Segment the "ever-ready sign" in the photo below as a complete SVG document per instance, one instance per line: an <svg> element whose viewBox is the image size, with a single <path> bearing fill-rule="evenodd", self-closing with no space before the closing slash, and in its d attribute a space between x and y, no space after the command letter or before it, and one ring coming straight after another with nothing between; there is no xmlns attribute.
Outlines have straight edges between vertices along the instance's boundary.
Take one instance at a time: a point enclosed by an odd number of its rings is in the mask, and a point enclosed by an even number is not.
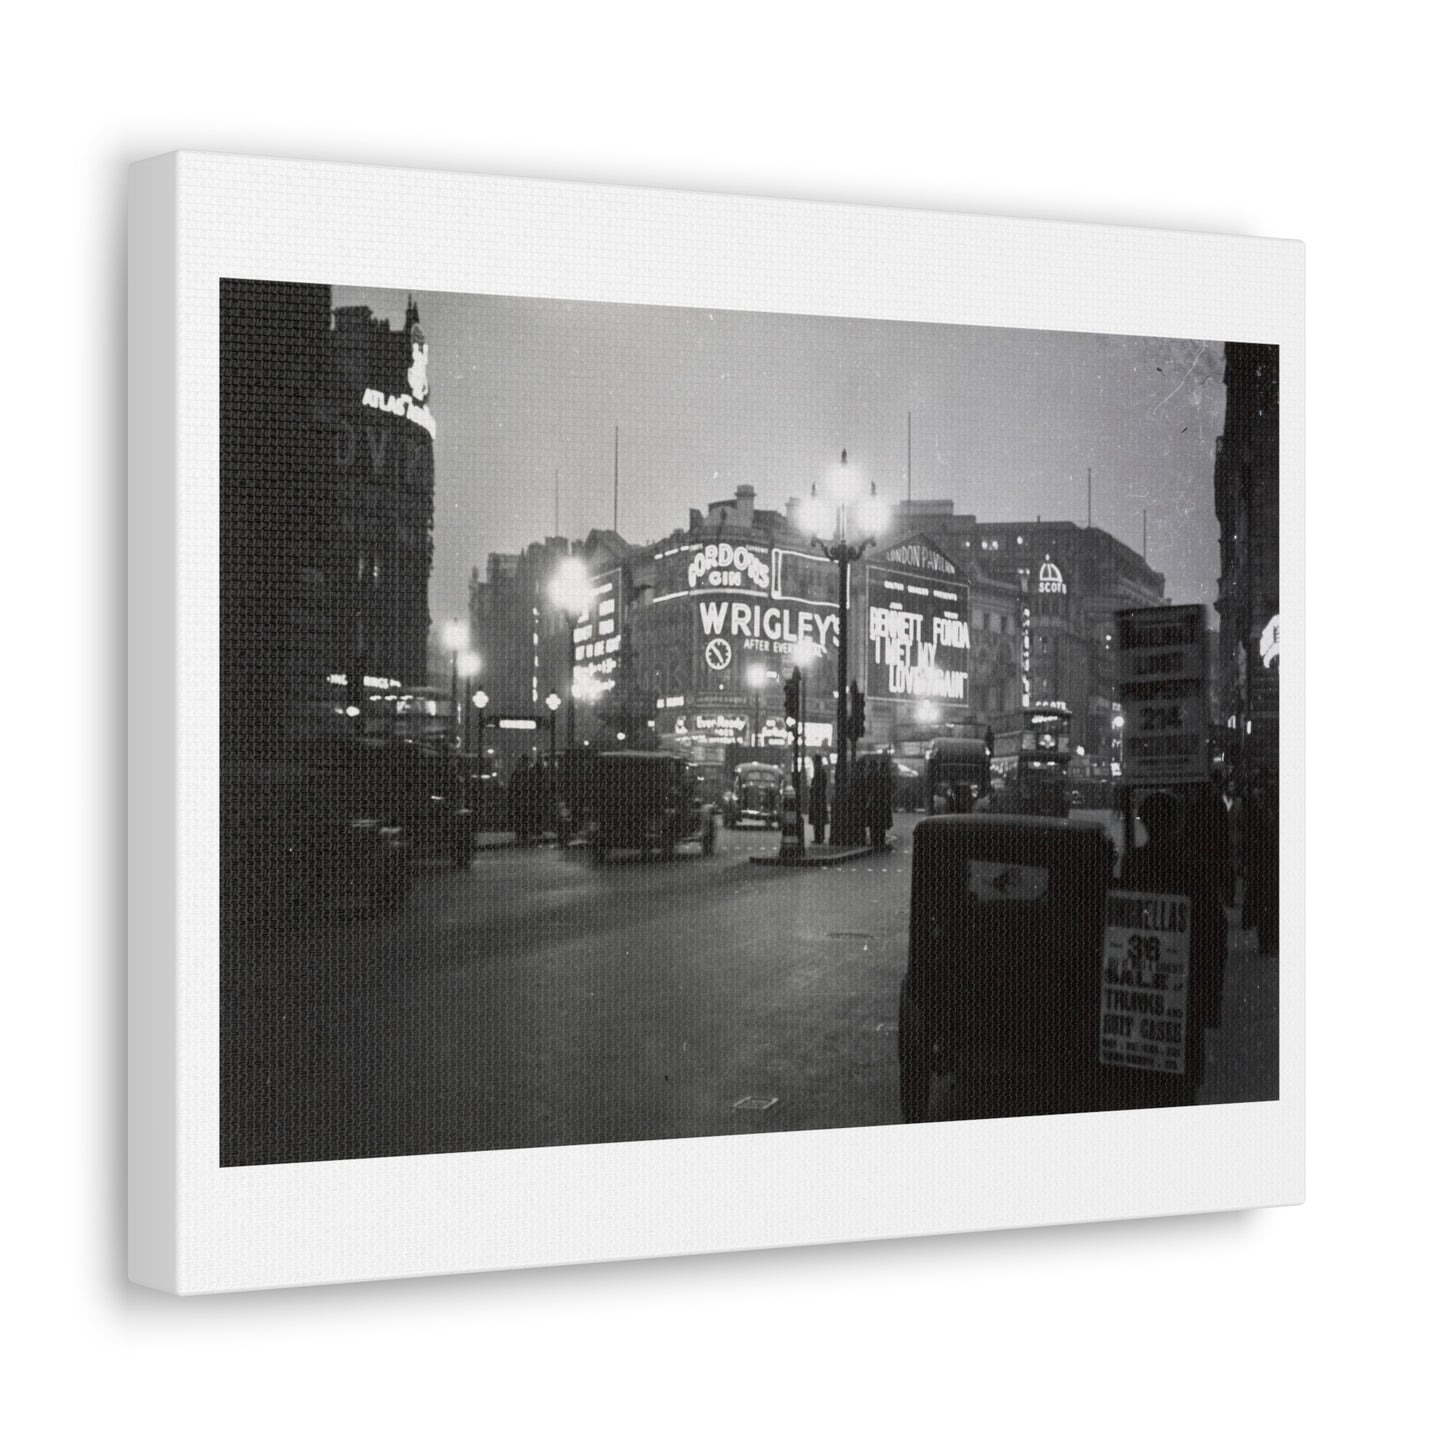
<svg viewBox="0 0 1445 1445"><path fill-rule="evenodd" d="M1208 667L1205 607L1198 605L1124 610L1117 615L1119 634L1119 698L1123 715L1122 782L1128 785L1169 785L1206 780L1209 776Z"/></svg>
<svg viewBox="0 0 1445 1445"><path fill-rule="evenodd" d="M1183 895L1114 891L1108 895L1101 978L1100 1061L1105 1064L1179 1075L1185 1073L1191 901Z"/></svg>

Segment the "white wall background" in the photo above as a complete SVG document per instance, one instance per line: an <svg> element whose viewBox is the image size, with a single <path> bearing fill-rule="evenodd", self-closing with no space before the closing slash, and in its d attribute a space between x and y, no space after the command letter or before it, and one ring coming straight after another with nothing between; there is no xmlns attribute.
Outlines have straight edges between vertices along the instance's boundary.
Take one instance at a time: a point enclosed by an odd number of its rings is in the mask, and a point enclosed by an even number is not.
<svg viewBox="0 0 1445 1445"><path fill-rule="evenodd" d="M1440 671L1432 594L1441 568L1437 53L1411 6L1287 13L1264 5L1027 6L1016 22L954 6L511 7L253 4L237 7L147 4L11 16L7 29L4 411L7 844L4 1044L7 1385L0 1410L16 1440L431 1440L1219 1439L1421 1438L1438 1358L1440 927L1437 920ZM1310 1202L1299 1210L178 1301L127 1285L122 1251L123 206L127 163L176 146L1302 238L1309 244L1310 854ZM1147 1301L1146 1325L1117 1307Z"/></svg>

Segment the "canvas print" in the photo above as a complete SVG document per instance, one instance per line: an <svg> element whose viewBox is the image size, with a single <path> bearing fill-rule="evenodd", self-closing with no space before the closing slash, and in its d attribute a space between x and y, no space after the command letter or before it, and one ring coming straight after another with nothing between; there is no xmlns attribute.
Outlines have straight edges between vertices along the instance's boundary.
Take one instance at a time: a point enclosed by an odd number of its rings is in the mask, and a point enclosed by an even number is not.
<svg viewBox="0 0 1445 1445"><path fill-rule="evenodd" d="M220 280L220 1163L222 1168L1256 1102L1279 1098L1279 679L1285 656L1279 586L1279 348L1225 339L1096 334L356 287L232 276Z"/></svg>

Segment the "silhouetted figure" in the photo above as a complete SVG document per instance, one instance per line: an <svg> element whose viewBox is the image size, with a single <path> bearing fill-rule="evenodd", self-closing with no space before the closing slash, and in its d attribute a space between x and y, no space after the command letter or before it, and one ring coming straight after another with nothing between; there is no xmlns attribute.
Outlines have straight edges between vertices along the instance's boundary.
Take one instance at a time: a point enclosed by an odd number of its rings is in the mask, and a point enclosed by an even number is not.
<svg viewBox="0 0 1445 1445"><path fill-rule="evenodd" d="M519 758L509 782L507 800L510 826L520 844L530 843L534 828L534 804L533 795L535 791L533 771L527 758Z"/></svg>
<svg viewBox="0 0 1445 1445"><path fill-rule="evenodd" d="M1180 798L1170 793L1150 793L1139 806L1138 817L1146 833L1145 844L1125 858L1119 886L1129 890L1187 895L1191 902L1191 921L1186 1052L1190 1074L1197 1080L1203 1064L1202 1027L1219 1027L1228 930L1220 882L1227 858L1227 832L1220 832L1216 841L1224 854L1209 851L1213 799L1200 789L1188 811Z"/></svg>
<svg viewBox="0 0 1445 1445"><path fill-rule="evenodd" d="M862 797L865 821L870 845L875 851L883 849L892 823L892 759L886 755L874 754L865 759L861 765Z"/></svg>
<svg viewBox="0 0 1445 1445"><path fill-rule="evenodd" d="M1226 907L1232 905L1234 892L1234 872L1231 847L1229 810L1225 800L1222 774L1216 770L1209 784L1202 789L1199 804L1199 812L1195 822L1198 829L1197 842L1203 861L1213 870L1221 904Z"/></svg>
<svg viewBox="0 0 1445 1445"><path fill-rule="evenodd" d="M817 754L814 759L809 794L809 806L808 821L813 827L815 844L823 843L829 819L828 796L828 773L821 754Z"/></svg>
<svg viewBox="0 0 1445 1445"><path fill-rule="evenodd" d="M1243 926L1256 928L1259 951L1263 954L1278 955L1279 865L1279 830L1277 801L1273 785L1264 779L1256 779L1248 788L1241 806L1240 838L1245 886Z"/></svg>

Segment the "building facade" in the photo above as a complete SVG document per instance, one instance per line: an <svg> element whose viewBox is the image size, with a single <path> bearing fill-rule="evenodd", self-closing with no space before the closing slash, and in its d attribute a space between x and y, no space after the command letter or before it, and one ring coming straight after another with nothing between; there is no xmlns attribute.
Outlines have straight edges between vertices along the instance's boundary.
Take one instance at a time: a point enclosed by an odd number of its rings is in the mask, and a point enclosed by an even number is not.
<svg viewBox="0 0 1445 1445"><path fill-rule="evenodd" d="M664 743L702 760L718 760L730 744L782 747L787 743L782 684L796 666L803 677L808 747L836 751L839 626L839 571L804 531L796 499L782 512L758 508L753 487L743 485L732 496L691 512L687 526L652 544L632 547L614 533L594 533L583 543L551 538L516 555L489 557L486 578L473 578L471 617L489 696L530 712L549 689L570 696L577 740L599 745ZM1107 757L1114 709L1113 614L1117 607L1160 602L1164 579L1108 534L1067 524L1006 524L1014 541L1003 547L1004 524L982 525L944 503L917 503L849 569L848 677L865 693L868 744L914 754L937 735L977 735L1029 702L1063 701L1081 721L1074 736ZM575 615L561 615L550 594L550 579L568 556L581 556L591 578L591 601Z"/></svg>
<svg viewBox="0 0 1445 1445"><path fill-rule="evenodd" d="M997 586L1016 586L1021 597L1020 646L1027 654L1026 684L1018 706L1059 701L1075 715L1074 739L1093 757L1108 757L1117 713L1115 613L1123 608L1161 605L1165 600L1165 579L1144 557L1102 529L1065 521L981 522L971 514L955 514L951 500L904 503L900 514ZM1007 624L980 601L972 609L973 632L979 637ZM995 716L1010 709L991 693L980 699L983 711Z"/></svg>
<svg viewBox="0 0 1445 1445"><path fill-rule="evenodd" d="M1220 708L1232 764L1245 770L1277 774L1279 750L1280 593L1279 588L1279 347L1254 344L1225 343L1226 410L1224 428L1216 446L1215 505L1221 532L1219 611Z"/></svg>
<svg viewBox="0 0 1445 1445"><path fill-rule="evenodd" d="M333 313L328 286L223 279L220 312L220 521L221 741L223 784L232 799L251 797L292 745L329 734L395 730L407 705L409 689L425 687L432 535L434 422L427 404L427 348L414 307L398 332L360 307Z"/></svg>

